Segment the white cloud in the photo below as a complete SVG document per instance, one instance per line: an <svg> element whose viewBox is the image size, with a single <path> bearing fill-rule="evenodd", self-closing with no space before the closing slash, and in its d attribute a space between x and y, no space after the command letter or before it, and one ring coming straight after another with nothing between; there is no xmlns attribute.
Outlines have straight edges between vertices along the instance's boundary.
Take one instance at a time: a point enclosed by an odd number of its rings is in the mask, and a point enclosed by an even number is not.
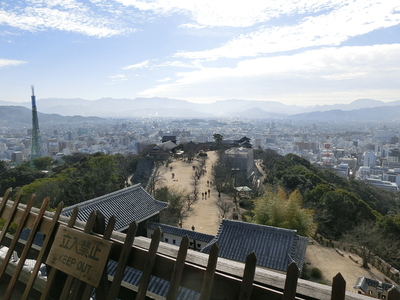
<svg viewBox="0 0 400 300"><path fill-rule="evenodd" d="M119 74L110 76L109 75L110 81L106 83L104 83L108 85L112 84L115 84L125 81L129 80L127 79L129 78L125 75L121 74Z"/></svg>
<svg viewBox="0 0 400 300"><path fill-rule="evenodd" d="M199 61L193 61L189 63L182 62L177 60L173 61L168 61L160 63L156 63L156 60L147 60L142 62L135 64L122 67L123 70L129 70L142 69L146 68L149 69L153 69L159 67L167 67L186 68L201 68Z"/></svg>
<svg viewBox="0 0 400 300"><path fill-rule="evenodd" d="M187 68L201 68L201 66L199 62L198 61L194 61L190 63L185 63L181 61L177 61L168 61L157 65L155 66L162 67L170 67Z"/></svg>
<svg viewBox="0 0 400 300"><path fill-rule="evenodd" d="M128 29L120 22L103 14L97 14L87 6L74 0L31 0L26 2L26 7L16 6L10 8L4 5L0 10L0 25L6 25L24 30L33 32L51 29L55 29L64 31L75 32L90 36L99 37L99 38L108 37L134 31L134 29Z"/></svg>
<svg viewBox="0 0 400 300"><path fill-rule="evenodd" d="M26 61L13 60L5 59L0 59L0 68L2 68L12 66L17 66L27 63Z"/></svg>
<svg viewBox="0 0 400 300"><path fill-rule="evenodd" d="M254 32L242 35L228 42L221 47L209 50L192 52L181 52L174 55L177 57L183 57L193 59L200 59L237 58L247 56L256 56L262 54L279 52L317 46L338 45L349 38L368 33L376 29L385 28L400 24L400 14L395 12L396 5L400 5L400 0L377 2L373 0L365 0L361 1L346 1L347 3L325 14L304 18L300 23L291 26L275 27L264 26Z"/></svg>
<svg viewBox="0 0 400 300"><path fill-rule="evenodd" d="M276 0L272 1L258 0L241 1L221 0L157 0L116 0L127 6L133 6L138 9L145 11L152 11L161 14L168 15L174 13L179 13L188 15L198 24L185 24L185 26L195 27L212 26L221 26L246 27L285 15L301 14L306 12L311 13L331 8L347 0L300 0L296 1Z"/></svg>
<svg viewBox="0 0 400 300"><path fill-rule="evenodd" d="M204 68L190 72L180 72L175 74L178 79L172 83L159 85L151 89L143 91L140 95L147 96L178 97L183 94L194 97L210 93L224 93L225 98L234 97L235 91L251 94L253 89L264 95L286 93L290 94L291 91L322 90L330 91L335 89L339 86L345 90L354 88L365 89L397 89L400 84L398 73L400 66L400 43L390 45L360 46L355 47L327 48L307 51L299 54L245 60L238 63L235 68Z"/></svg>
<svg viewBox="0 0 400 300"><path fill-rule="evenodd" d="M141 69L146 67L150 67L149 66L150 61L148 60L135 64L123 67L122 68L122 69L127 70Z"/></svg>
<svg viewBox="0 0 400 300"><path fill-rule="evenodd" d="M167 82L172 80L172 78L168 77L163 79L157 80L160 82Z"/></svg>

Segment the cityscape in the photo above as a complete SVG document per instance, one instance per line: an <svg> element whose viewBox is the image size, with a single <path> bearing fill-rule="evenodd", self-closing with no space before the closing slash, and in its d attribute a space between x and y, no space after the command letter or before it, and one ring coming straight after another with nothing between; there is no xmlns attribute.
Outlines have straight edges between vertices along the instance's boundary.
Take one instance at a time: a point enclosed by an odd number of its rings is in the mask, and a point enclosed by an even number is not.
<svg viewBox="0 0 400 300"><path fill-rule="evenodd" d="M170 118L153 117L131 118L83 118L77 121L67 121L63 124L62 117L55 125L53 121L40 123L40 156L48 156L58 160L65 155L76 153L94 154L95 153L131 155L137 155L148 146L160 144L165 136L173 136L176 145L190 143L214 143L213 135L217 133L223 136L224 143L228 144L245 136L251 140L254 149L272 149L282 156L292 153L307 159L312 163L330 167L347 178L350 176L396 192L400 183L400 147L399 143L400 131L397 122L351 122L342 122L314 120L305 121L290 117L280 118L262 118L231 117L211 118ZM16 123L3 126L0 139L1 159L13 163L20 163L30 159L32 143L32 125Z"/></svg>
<svg viewBox="0 0 400 300"><path fill-rule="evenodd" d="M0 300L35 299L123 299L234 300L290 299L353 300L374 298L400 300L400 0L276 0L272 1L178 0L19 0L0 2Z"/></svg>

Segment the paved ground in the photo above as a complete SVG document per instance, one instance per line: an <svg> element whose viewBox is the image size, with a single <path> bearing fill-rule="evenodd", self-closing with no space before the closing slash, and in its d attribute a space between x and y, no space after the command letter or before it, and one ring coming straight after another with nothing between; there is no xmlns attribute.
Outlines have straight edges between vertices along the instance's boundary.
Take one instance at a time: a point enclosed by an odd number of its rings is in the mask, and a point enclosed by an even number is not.
<svg viewBox="0 0 400 300"><path fill-rule="evenodd" d="M313 244L309 244L306 255L306 260L310 268L317 267L322 271L323 277L323 282L331 286L333 277L340 272L347 283L347 290L354 291L353 286L359 276L364 276L382 281L385 281L385 276L380 272L374 268L367 270L360 267L361 259L358 257L360 263L356 263L349 258L350 253L344 252L344 257L341 256L332 248L323 247L314 241ZM211 190L211 196L204 199L200 197L199 201L193 206L193 212L183 223L183 228L190 229L194 225L196 231L216 235L220 221L218 210L216 203L218 195L217 191L211 187L207 187L207 180L212 181L211 169L216 160L216 153L207 151L208 157L206 164L207 173L200 181L200 192ZM161 172L164 178L160 185L172 186L190 191L192 187L190 177L193 172L192 166L198 164L197 160L190 164L186 162L178 160L174 160L168 167L162 167ZM223 199L230 199L226 196L222 195ZM172 173L176 174L172 179ZM172 166L172 170L168 169Z"/></svg>

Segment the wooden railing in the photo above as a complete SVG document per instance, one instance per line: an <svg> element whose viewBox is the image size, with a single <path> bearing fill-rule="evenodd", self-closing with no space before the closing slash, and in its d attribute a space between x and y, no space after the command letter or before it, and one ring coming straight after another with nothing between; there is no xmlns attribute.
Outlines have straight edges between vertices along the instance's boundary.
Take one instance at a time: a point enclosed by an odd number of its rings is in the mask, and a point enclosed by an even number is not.
<svg viewBox="0 0 400 300"><path fill-rule="evenodd" d="M179 248L165 243L160 243L161 231L157 229L151 240L143 237L135 237L137 225L132 223L126 235L112 231L114 219L110 219L106 227L101 213L93 212L88 222L83 223L76 220L77 208L71 218L60 217L61 203L54 213L45 211L49 199L44 199L41 209L32 208L33 196L26 205L19 204L19 196L13 201L8 200L8 191L0 204L0 217L6 221L0 235L0 245L9 247L6 257L1 261L0 272L0 279L8 283L6 291L0 291L1 299L9 299L17 292L22 294L21 299L28 299L28 295L34 299L88 299L94 295L98 299L174 299L178 299L182 288L196 292L196 299L339 299L371 299L351 292L346 292L346 283L340 273L334 278L332 287L298 279L299 270L293 262L288 268L287 275L256 267L257 259L254 253L249 254L245 264L224 259L218 257L218 247L214 244L209 255L188 250L188 237L184 238ZM87 271L83 272L83 264L90 264L88 252L77 251L69 256L59 249L74 250L72 244L68 244L67 238L85 238L86 246L98 243L94 252L90 250L91 256L101 252L106 254L105 258L99 258L97 265L90 265L90 271L114 261L116 265L115 273L109 274L106 267L100 272L91 273ZM140 284L134 285L124 280L124 274L129 269L142 271ZM164 294L157 294L149 290L155 278L167 282L168 287ZM41 263L46 263L52 267L46 280L36 276ZM22 267L26 258L36 258L37 262L31 273L27 274ZM45 235L41 248L32 243L37 231ZM30 233L27 240L18 239L22 228L30 228ZM20 260L15 265L9 261L13 251L20 253ZM394 290L389 293L389 300L400 299L398 291ZM12 224L18 224L17 230L12 234L8 232ZM78 259L81 263L80 272L71 267L78 266ZM112 245L111 251L107 251L107 243ZM93 280L96 274L99 281Z"/></svg>

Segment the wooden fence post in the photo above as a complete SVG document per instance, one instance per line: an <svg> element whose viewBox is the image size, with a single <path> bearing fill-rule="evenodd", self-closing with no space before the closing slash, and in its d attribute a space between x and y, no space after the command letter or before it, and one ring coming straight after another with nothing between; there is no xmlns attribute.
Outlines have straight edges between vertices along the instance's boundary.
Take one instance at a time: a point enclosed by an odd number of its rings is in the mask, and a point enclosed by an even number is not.
<svg viewBox="0 0 400 300"><path fill-rule="evenodd" d="M109 294L107 298L109 300L116 299L119 291L124 274L126 265L130 254L132 249L132 245L136 234L137 229L137 225L136 220L130 224L127 233L117 266L114 278L110 288Z"/></svg>
<svg viewBox="0 0 400 300"><path fill-rule="evenodd" d="M400 300L400 293L396 287L393 287L388 293L388 300Z"/></svg>
<svg viewBox="0 0 400 300"><path fill-rule="evenodd" d="M47 255L47 250L51 247L50 243L53 237L55 230L57 229L59 216L61 212L63 206L63 202L60 202L57 207L57 209L53 217L50 230L48 235L46 236L42 246L42 248L37 258L37 260L34 268L27 284L26 288L22 297L22 300L28 299L29 294L33 286L39 270L41 265L44 260L44 257L46 253Z"/></svg>
<svg viewBox="0 0 400 300"><path fill-rule="evenodd" d="M136 298L136 300L145 300L148 287L148 286L153 269L156 257L158 247L161 239L161 235L162 233L160 227L157 227L157 228L154 232L152 237L147 259L144 267L139 286L138 291Z"/></svg>
<svg viewBox="0 0 400 300"><path fill-rule="evenodd" d="M46 300L50 297L52 290L57 274L62 274L63 277L64 275L55 268L51 268L47 278L47 282L45 288L42 293L40 300ZM78 213L78 209L77 205L74 209L72 214L68 222L67 227L72 228L74 225L77 218Z"/></svg>
<svg viewBox="0 0 400 300"><path fill-rule="evenodd" d="M199 300L209 300L211 295L212 287L213 282L217 263L219 249L216 243L215 243L211 246L210 250L208 262L206 271L204 273L203 281L201 290L201 294L199 298Z"/></svg>
<svg viewBox="0 0 400 300"><path fill-rule="evenodd" d="M247 256L246 260L244 272L241 286L238 299L241 300L246 300L250 299L251 295L252 288L255 272L257 262L257 258L254 252L252 252Z"/></svg>
<svg viewBox="0 0 400 300"><path fill-rule="evenodd" d="M103 235L103 239L110 240L116 221L116 219L114 215L110 217L106 229L105 226L105 218L103 214L99 211L97 211L96 218L96 222L93 228L93 232ZM107 264L101 278L101 283L96 290L96 300L105 300L109 290L108 279ZM82 299L89 299L92 294L94 287L88 284L83 294Z"/></svg>
<svg viewBox="0 0 400 300"><path fill-rule="evenodd" d="M29 214L33 204L34 199L34 195L31 195L31 196L25 211L24 212L20 222L9 247L9 249L6 255L3 260L2 264L0 268L0 279L2 278L5 272L9 262L14 249L18 241L20 235L24 227L26 222L29 217ZM7 231L8 227L4 226L2 233L3 234L4 233L4 236L2 236L2 239L5 235L6 231ZM14 216L17 209L17 207L14 202L13 210L14 209L16 210L12 212ZM9 226L13 217L6 222ZM17 203L18 205L18 201L16 201ZM1 239L0 244L2 241Z"/></svg>
<svg viewBox="0 0 400 300"><path fill-rule="evenodd" d="M22 192L22 189L17 195L13 205L11 211L9 218L8 218L3 226L2 231L0 235L0 244L2 244L5 236L12 222L16 212L17 212L17 208L19 203ZM9 200L6 198L2 200L0 216L1 217L3 213L4 208L5 210L6 202ZM6 195L8 196L7 192ZM1 279L1 274L0 277Z"/></svg>
<svg viewBox="0 0 400 300"><path fill-rule="evenodd" d="M284 300L294 300L295 298L299 273L299 269L296 264L297 263L293 262L289 264L287 271L284 289L284 294L282 298Z"/></svg>
<svg viewBox="0 0 400 300"><path fill-rule="evenodd" d="M331 296L331 300L344 300L345 298L346 281L345 281L343 277L339 272L333 279Z"/></svg>
<svg viewBox="0 0 400 300"><path fill-rule="evenodd" d="M171 277L169 289L167 295L166 300L175 300L177 297L180 283L183 272L183 267L184 269L189 243L189 239L187 235L185 235L181 242L177 257Z"/></svg>
<svg viewBox="0 0 400 300"><path fill-rule="evenodd" d="M10 300L13 291L23 267L28 254L28 252L32 245L36 234L45 212L49 201L47 196L43 201L40 209L36 217L25 245L18 262L15 270L8 285L8 287L4 296L4 300ZM14 236L14 240L15 238L19 239L19 236ZM23 227L21 224L19 227ZM32 275L31 273L31 277L33 277Z"/></svg>
<svg viewBox="0 0 400 300"><path fill-rule="evenodd" d="M66 282L65 282L63 290L60 297L61 300L71 299L75 299L78 295L81 288L81 283L77 280L71 275L68 275ZM96 212L92 211L85 225L83 232L85 233L89 233L91 232L96 220Z"/></svg>

